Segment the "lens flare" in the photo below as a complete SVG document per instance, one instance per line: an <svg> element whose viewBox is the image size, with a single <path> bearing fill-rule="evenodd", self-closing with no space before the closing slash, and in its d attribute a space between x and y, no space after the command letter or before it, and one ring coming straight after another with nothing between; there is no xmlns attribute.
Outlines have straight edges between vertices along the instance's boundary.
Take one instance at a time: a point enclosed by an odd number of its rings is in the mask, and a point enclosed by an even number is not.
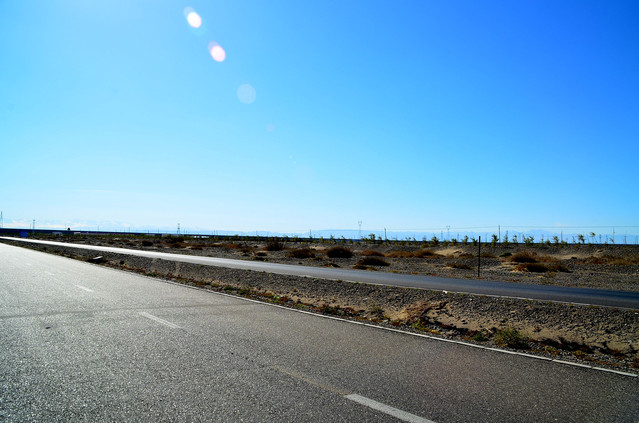
<svg viewBox="0 0 639 423"><path fill-rule="evenodd" d="M237 91L237 95L240 102L247 104L250 104L254 102L256 98L256 92L254 88L249 84L243 84L239 86Z"/></svg>
<svg viewBox="0 0 639 423"><path fill-rule="evenodd" d="M188 23L191 27L196 29L201 27L202 23L202 20L199 14L198 14L190 7L188 7L184 9L184 14Z"/></svg>
<svg viewBox="0 0 639 423"><path fill-rule="evenodd" d="M209 51L211 56L215 61L220 62L224 61L226 57L226 53L224 49L218 44L212 41L209 45Z"/></svg>

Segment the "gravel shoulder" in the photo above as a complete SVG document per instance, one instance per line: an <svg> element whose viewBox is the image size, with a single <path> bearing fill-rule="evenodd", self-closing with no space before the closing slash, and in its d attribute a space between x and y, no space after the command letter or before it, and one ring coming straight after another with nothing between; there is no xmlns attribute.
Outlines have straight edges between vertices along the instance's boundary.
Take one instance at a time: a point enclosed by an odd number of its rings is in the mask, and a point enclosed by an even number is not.
<svg viewBox="0 0 639 423"><path fill-rule="evenodd" d="M622 310L609 308L501 298L355 283L223 268L111 253L100 253L101 258L96 260L96 252L73 248L28 244L30 248L212 290L249 297L290 307L412 331L489 346L493 346L639 374L639 310ZM326 246L312 248L313 256L306 259L287 257L297 249L310 247L302 245L269 252L266 245L246 245L208 246L202 242L190 244L179 240L175 243L154 242L144 246L140 240L86 240L85 243L231 258L259 259L289 264L312 263L343 267L357 266L366 257L377 257L389 262L391 266L377 266L392 271L444 275L442 267L449 268L448 262L478 261L476 257L458 257L468 254L464 248L444 247L429 250L441 257L429 262L431 257L387 257L393 251L405 251L411 254L425 249L359 246L351 258L331 258L326 256ZM574 265L572 272L555 272L578 276L572 281L557 275L550 278L554 284L614 289L637 290L637 266L633 262L637 249L602 248L577 246L581 248L535 251L536 257L564 255L567 259L560 261L544 258L550 266L570 259ZM488 273L490 267L505 267L510 273L517 264L498 257L505 252L495 249L486 251L496 263L488 261L486 279L503 280ZM609 273L602 264L587 263L593 258L610 263L622 257L620 276L612 280L598 275ZM541 283L539 274L516 276L514 282ZM451 268L450 276L461 277L455 272L469 270ZM580 265L596 267L592 271L577 269ZM591 284L585 284L581 274L586 273ZM513 247L509 252L513 255L521 251ZM383 256L370 255L370 251L377 251Z"/></svg>

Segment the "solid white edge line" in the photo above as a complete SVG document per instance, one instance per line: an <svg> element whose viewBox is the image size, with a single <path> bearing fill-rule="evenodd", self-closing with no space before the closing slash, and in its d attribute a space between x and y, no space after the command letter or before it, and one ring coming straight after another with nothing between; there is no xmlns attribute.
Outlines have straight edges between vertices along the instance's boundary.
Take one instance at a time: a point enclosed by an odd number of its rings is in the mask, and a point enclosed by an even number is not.
<svg viewBox="0 0 639 423"><path fill-rule="evenodd" d="M79 285L74 285L78 288L83 290L87 292L94 292L93 290L83 286Z"/></svg>
<svg viewBox="0 0 639 423"><path fill-rule="evenodd" d="M631 373L566 361L524 353L482 346L461 341L451 340L428 335L379 326L361 322L344 319L333 316L324 315L307 311L279 305L220 292L187 285L161 278L148 276L140 274L135 275L161 281L163 282L212 293L259 304L280 308L291 311L353 324L361 325L377 329L389 331L407 335L420 337L442 342L446 342L501 353L515 355L567 365L611 373L623 376L638 378L638 374ZM106 268L115 271L121 271L127 273L131 273L120 269ZM471 295L482 295L496 297L500 296L480 294L468 294ZM528 299L518 297L501 297L507 298ZM169 322L163 321L163 323L176 326ZM531 301L543 301L533 299ZM557 301L548 301L551 302L559 302ZM581 305L589 305L587 304L578 304ZM616 308L622 309L620 306Z"/></svg>
<svg viewBox="0 0 639 423"><path fill-rule="evenodd" d="M157 317L145 312L139 312L140 315L147 318L172 328L175 329L180 329L180 326L177 325L163 319Z"/></svg>
<svg viewBox="0 0 639 423"><path fill-rule="evenodd" d="M387 405L357 394L345 395L345 398L394 417L406 422L415 423L435 423L435 422L396 408Z"/></svg>
<svg viewBox="0 0 639 423"><path fill-rule="evenodd" d="M209 290L205 291L220 295L255 303L274 307L317 317L335 320L352 324L366 326L371 328L393 332L401 334L425 338L437 341L451 343L484 350L519 356L573 366L580 367L617 374L619 375L637 378L639 375L631 373L566 361L519 352L506 350L479 345L466 342L442 338L424 334L404 331L396 329L379 326L363 322L354 321L340 318L334 316L324 315L307 311L279 305L225 293ZM187 286L176 282L166 281L170 283L182 286ZM201 288L188 286L191 288L201 290Z"/></svg>

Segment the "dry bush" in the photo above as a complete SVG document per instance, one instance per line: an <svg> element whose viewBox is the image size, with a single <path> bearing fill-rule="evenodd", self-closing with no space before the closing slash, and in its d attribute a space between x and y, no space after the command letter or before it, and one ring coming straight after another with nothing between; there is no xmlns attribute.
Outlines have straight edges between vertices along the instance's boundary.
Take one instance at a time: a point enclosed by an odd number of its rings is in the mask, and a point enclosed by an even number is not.
<svg viewBox="0 0 639 423"><path fill-rule="evenodd" d="M372 250L365 250L361 252L362 257L363 256L371 256L384 257L384 254L378 251Z"/></svg>
<svg viewBox="0 0 639 423"><path fill-rule="evenodd" d="M291 251L288 255L288 257L296 258L301 259L311 258L314 257L314 251L307 247L303 247L305 248L299 248Z"/></svg>
<svg viewBox="0 0 639 423"><path fill-rule="evenodd" d="M266 245L265 250L268 251L280 251L282 250L286 247L283 243L276 239L277 240L270 240Z"/></svg>
<svg viewBox="0 0 639 423"><path fill-rule="evenodd" d="M522 349L528 349L528 340L525 336L515 329L510 327L507 327L497 332L494 338L496 344L503 347L508 347Z"/></svg>
<svg viewBox="0 0 639 423"><path fill-rule="evenodd" d="M326 251L326 255L330 258L351 258L353 255L352 251L346 247L336 246L337 247L332 247L330 248Z"/></svg>
<svg viewBox="0 0 639 423"><path fill-rule="evenodd" d="M393 250L387 253L386 252L386 257L393 258L407 258L414 257L413 253L408 251L398 250Z"/></svg>
<svg viewBox="0 0 639 423"><path fill-rule="evenodd" d="M244 246L240 244L234 243L224 243L221 245L223 248L232 249L242 249Z"/></svg>
<svg viewBox="0 0 639 423"><path fill-rule="evenodd" d="M432 252L434 251L428 250L420 250L413 253L413 257L419 258L434 257L439 256L439 254Z"/></svg>
<svg viewBox="0 0 639 423"><path fill-rule="evenodd" d="M550 271L555 272L560 272L569 273L573 273L567 267L560 263L553 263L555 264L550 264L548 267Z"/></svg>
<svg viewBox="0 0 639 423"><path fill-rule="evenodd" d="M631 258L614 256L610 255L604 255L599 257L591 256L581 261L586 264L597 264L620 265L630 265L639 264L639 258L635 257Z"/></svg>
<svg viewBox="0 0 639 423"><path fill-rule="evenodd" d="M537 273L544 273L550 271L550 268L544 264L540 263L535 263L525 262L517 265L515 268L516 271L532 272Z"/></svg>
<svg viewBox="0 0 639 423"><path fill-rule="evenodd" d="M509 261L517 263L536 263L538 262L538 258L537 254L533 252L523 251L524 252L519 252L514 254L509 257L508 258Z"/></svg>
<svg viewBox="0 0 639 423"><path fill-rule="evenodd" d="M391 264L379 257L371 256L370 257L366 257L360 260L356 265L357 266L388 266Z"/></svg>
<svg viewBox="0 0 639 423"><path fill-rule="evenodd" d="M461 263L455 262L447 265L446 267L457 269L470 270L472 269L472 267L464 263Z"/></svg>
<svg viewBox="0 0 639 423"><path fill-rule="evenodd" d="M148 247L153 246L153 242L149 240L143 240L141 244L143 245L141 246Z"/></svg>

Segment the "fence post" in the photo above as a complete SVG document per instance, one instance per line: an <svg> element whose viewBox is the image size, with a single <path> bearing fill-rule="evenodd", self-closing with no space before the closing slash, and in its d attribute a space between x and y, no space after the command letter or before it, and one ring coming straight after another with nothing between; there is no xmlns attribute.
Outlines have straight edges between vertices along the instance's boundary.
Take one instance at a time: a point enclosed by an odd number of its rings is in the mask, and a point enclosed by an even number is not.
<svg viewBox="0 0 639 423"><path fill-rule="evenodd" d="M481 236L479 236L478 249L478 278L480 278L480 274L481 256Z"/></svg>

